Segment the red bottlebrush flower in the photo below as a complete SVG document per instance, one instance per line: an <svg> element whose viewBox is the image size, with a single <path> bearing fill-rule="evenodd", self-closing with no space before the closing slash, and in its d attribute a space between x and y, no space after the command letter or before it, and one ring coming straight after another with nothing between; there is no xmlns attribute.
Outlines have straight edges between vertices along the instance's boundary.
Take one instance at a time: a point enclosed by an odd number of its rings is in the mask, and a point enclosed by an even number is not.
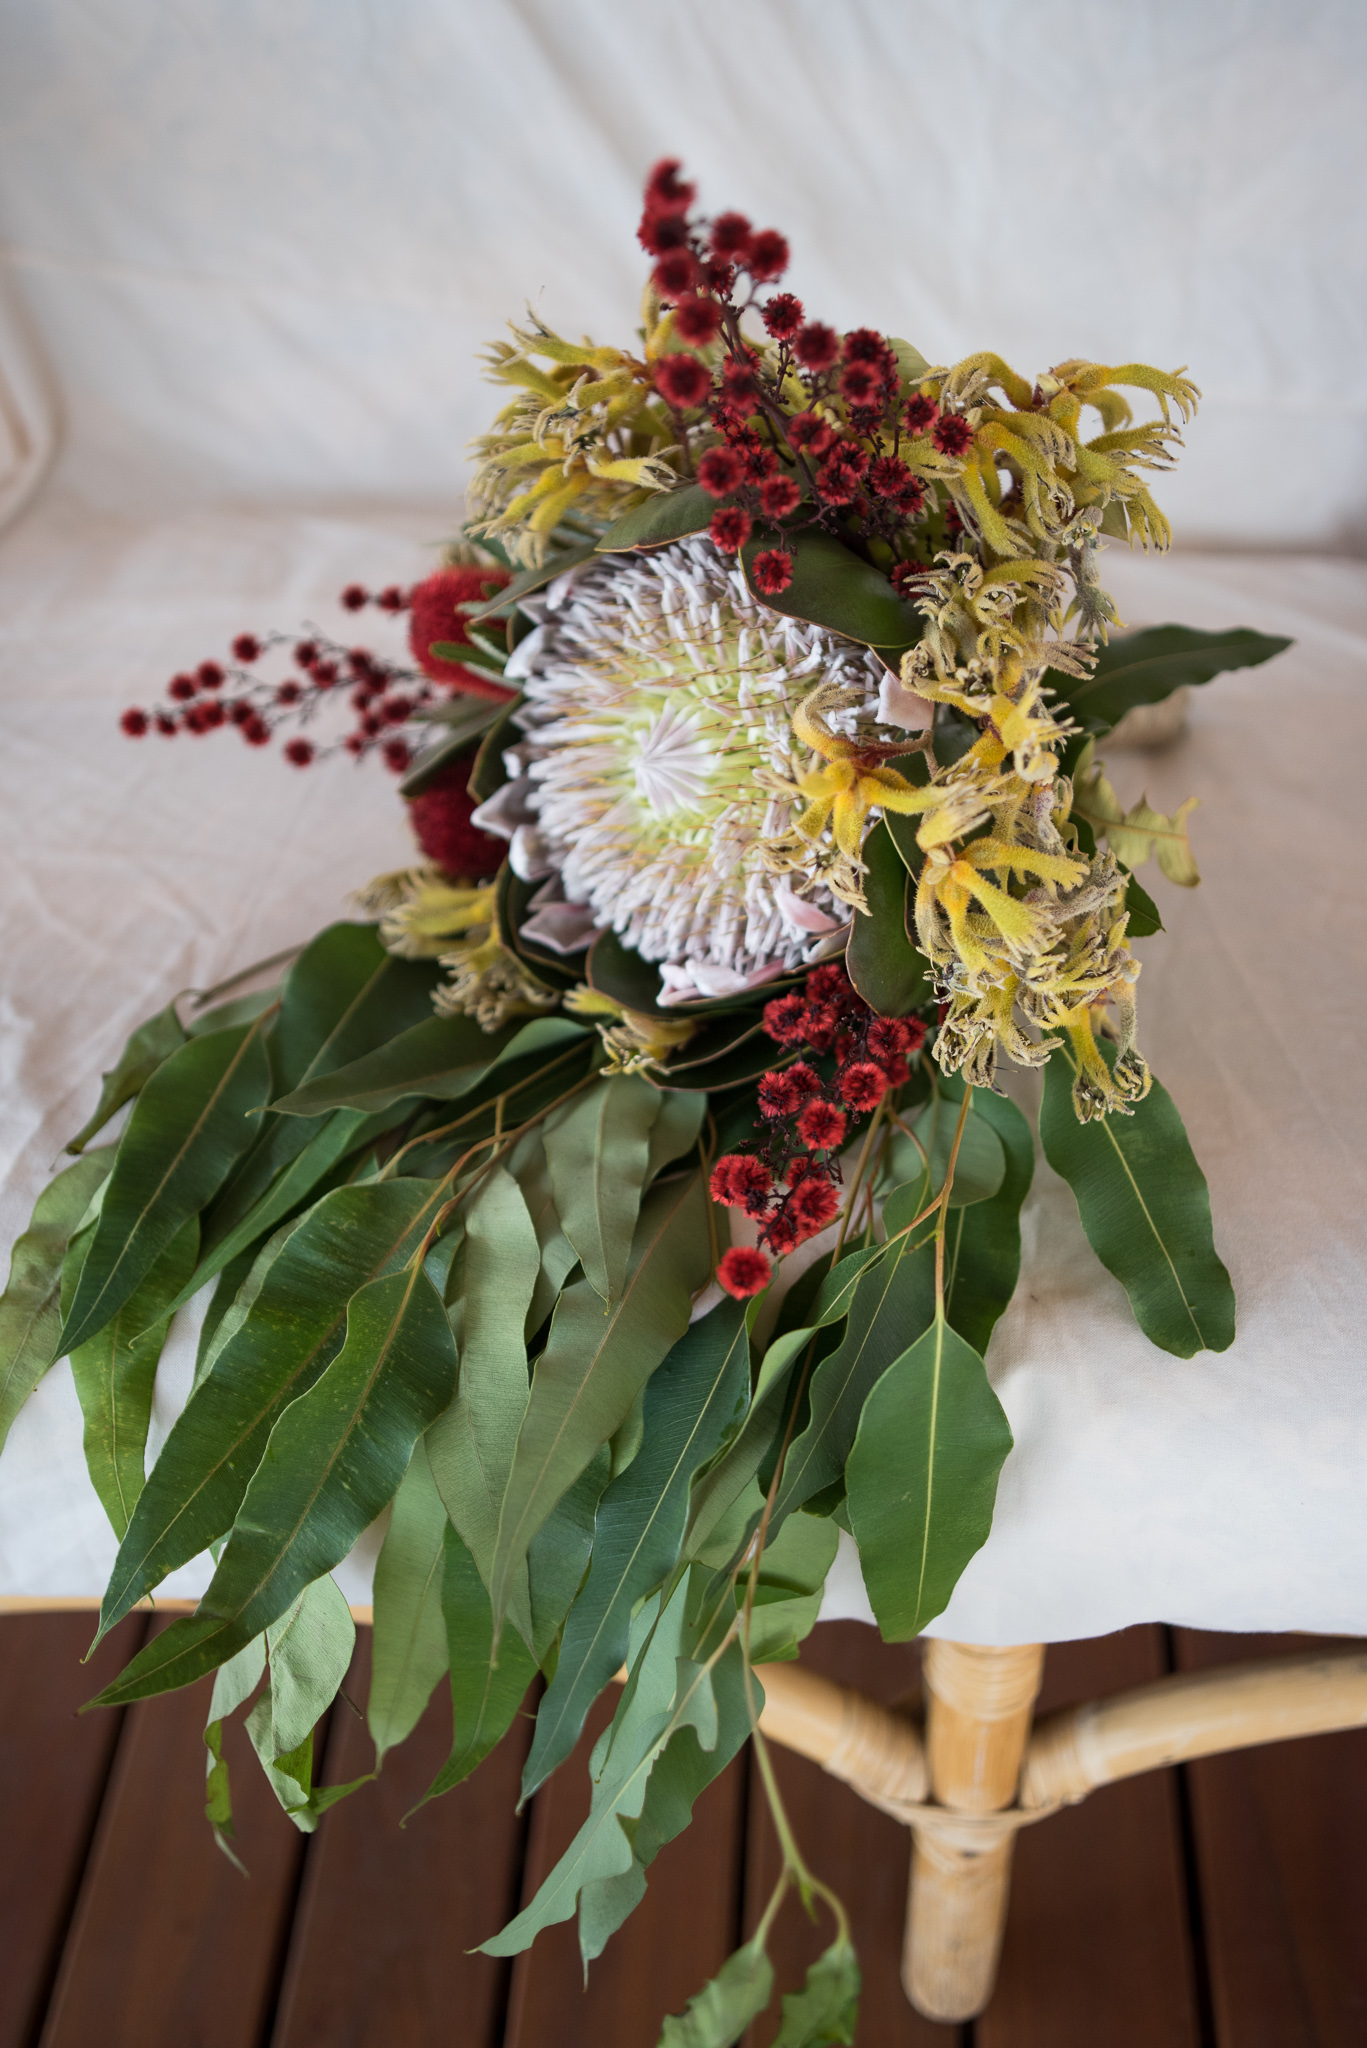
<svg viewBox="0 0 1367 2048"><path fill-rule="evenodd" d="M340 596L340 602L348 610L355 611L364 607L369 601L369 593L363 586L353 583L345 587Z"/></svg>
<svg viewBox="0 0 1367 2048"><path fill-rule="evenodd" d="M287 681L276 688L275 699L280 704L289 705L299 701L302 694L301 686L293 681Z"/></svg>
<svg viewBox="0 0 1367 2048"><path fill-rule="evenodd" d="M762 1115L771 1119L789 1115L798 1108L805 1097L800 1085L794 1082L788 1073L781 1070L772 1070L762 1075L757 1086L757 1098Z"/></svg>
<svg viewBox="0 0 1367 2048"><path fill-rule="evenodd" d="M269 744L271 739L271 730L266 721L254 712L251 717L242 724L241 729L244 738L249 745L258 746Z"/></svg>
<svg viewBox="0 0 1367 2048"><path fill-rule="evenodd" d="M182 673L173 677L168 686L168 695L176 701L187 702L197 695L199 685L194 676Z"/></svg>
<svg viewBox="0 0 1367 2048"><path fill-rule="evenodd" d="M973 434L968 422L958 415L944 415L937 422L932 432L933 443L941 453L954 458L961 457L972 442Z"/></svg>
<svg viewBox="0 0 1367 2048"><path fill-rule="evenodd" d="M722 1156L711 1174L709 1185L712 1198L723 1206L742 1208L753 1214L762 1214L773 1186L772 1174L764 1162L752 1155L738 1153Z"/></svg>
<svg viewBox="0 0 1367 2048"><path fill-rule="evenodd" d="M722 325L722 311L716 300L709 296L695 295L681 300L676 308L674 332L683 340L695 346L705 346L714 341Z"/></svg>
<svg viewBox="0 0 1367 2048"><path fill-rule="evenodd" d="M840 348L839 338L833 329L822 323L809 323L802 328L797 337L794 352L799 363L809 370L818 373L829 369L837 360Z"/></svg>
<svg viewBox="0 0 1367 2048"><path fill-rule="evenodd" d="M868 468L868 455L852 443L839 441L826 455L817 474L817 487L822 497L832 504L842 505L851 503Z"/></svg>
<svg viewBox="0 0 1367 2048"><path fill-rule="evenodd" d="M726 1252L718 1265L716 1278L723 1289L734 1298L745 1299L761 1293L772 1280L772 1269L769 1259L758 1248L735 1246Z"/></svg>
<svg viewBox="0 0 1367 2048"><path fill-rule="evenodd" d="M750 246L753 231L749 220L739 212L731 211L717 216L712 225L710 241L714 255L729 260L744 258Z"/></svg>
<svg viewBox="0 0 1367 2048"><path fill-rule="evenodd" d="M792 293L781 293L775 295L764 308L761 316L767 332L780 342L792 339L804 324L804 309L801 302Z"/></svg>
<svg viewBox="0 0 1367 2048"><path fill-rule="evenodd" d="M314 759L315 749L307 739L295 738L287 742L283 749L284 758L295 766L301 768L308 766Z"/></svg>
<svg viewBox="0 0 1367 2048"><path fill-rule="evenodd" d="M916 392L909 398L901 413L903 421L911 435L920 436L929 433L939 419L939 408L935 401Z"/></svg>
<svg viewBox="0 0 1367 2048"><path fill-rule="evenodd" d="M795 1220L787 1213L786 1205L767 1222L763 1233L764 1240L775 1253L781 1256L793 1250L802 1240L803 1233Z"/></svg>
<svg viewBox="0 0 1367 2048"><path fill-rule="evenodd" d="M875 370L862 361L849 364L843 371L839 381L841 393L852 405L867 409L877 400L880 390L880 380Z"/></svg>
<svg viewBox="0 0 1367 2048"><path fill-rule="evenodd" d="M510 579L510 572L501 568L471 566L442 568L414 587L410 595L409 644L420 668L430 679L497 702L508 702L515 692L457 663L431 656L430 648L437 640L469 645L464 608L481 603L490 590L502 589ZM321 666L314 671L316 681L321 675Z"/></svg>
<svg viewBox="0 0 1367 2048"><path fill-rule="evenodd" d="M837 1084L840 1095L847 1105L857 1112L873 1110L887 1091L887 1079L881 1068L871 1060L851 1062L839 1075Z"/></svg>
<svg viewBox="0 0 1367 2048"><path fill-rule="evenodd" d="M801 491L793 478L785 474L772 476L763 483L760 494L762 508L767 516L774 519L780 519L792 513L800 502Z"/></svg>
<svg viewBox="0 0 1367 2048"><path fill-rule="evenodd" d="M839 1146L844 1141L847 1125L845 1113L834 1105L822 1100L813 1100L805 1106L798 1120L798 1131L804 1143L813 1148L827 1149Z"/></svg>
<svg viewBox="0 0 1367 2048"><path fill-rule="evenodd" d="M383 757L386 765L392 772L401 773L407 769L411 762L411 752L406 742L400 739L393 739L386 742L383 749Z"/></svg>
<svg viewBox="0 0 1367 2048"><path fill-rule="evenodd" d="M791 1044L802 1040L805 1005L804 997L794 992L771 1000L765 1005L763 1013L763 1027L767 1035L781 1044Z"/></svg>
<svg viewBox="0 0 1367 2048"><path fill-rule="evenodd" d="M698 407L704 403L711 389L711 376L703 362L694 354L681 353L666 356L657 363L655 373L656 386L670 406L683 410Z"/></svg>
<svg viewBox="0 0 1367 2048"><path fill-rule="evenodd" d="M799 1061L786 1070L787 1078L798 1090L804 1100L820 1092L823 1085L819 1076L805 1061Z"/></svg>
<svg viewBox="0 0 1367 2048"><path fill-rule="evenodd" d="M787 424L787 437L793 447L808 450L813 456L820 456L830 447L836 437L832 426L813 411L803 411L791 417Z"/></svg>
<svg viewBox="0 0 1367 2048"><path fill-rule="evenodd" d="M657 162L648 174L644 190L645 204L651 212L664 215L678 215L686 213L695 198L696 189L694 185L680 178L681 160L665 158Z"/></svg>
<svg viewBox="0 0 1367 2048"><path fill-rule="evenodd" d="M407 607L407 596L400 586L392 585L382 590L375 601L380 608L391 613L398 613Z"/></svg>
<svg viewBox="0 0 1367 2048"><path fill-rule="evenodd" d="M883 456L873 463L869 473L869 482L874 492L881 497L899 501L913 479L905 463L893 456Z"/></svg>
<svg viewBox="0 0 1367 2048"><path fill-rule="evenodd" d="M751 520L749 515L741 506L721 507L712 517L709 527L709 534L715 545L723 552L733 554L738 552L748 541L751 531Z"/></svg>
<svg viewBox="0 0 1367 2048"><path fill-rule="evenodd" d="M688 232L686 219L682 215L662 214L656 213L647 208L638 224L637 239L646 252L654 256L663 255L667 250L681 246L687 242Z"/></svg>
<svg viewBox="0 0 1367 2048"><path fill-rule="evenodd" d="M761 283L777 280L786 270L790 259L789 242L778 232L772 229L763 231L753 237L744 261L755 281Z"/></svg>
<svg viewBox="0 0 1367 2048"><path fill-rule="evenodd" d="M805 1236L813 1235L828 1225L838 1213L841 1205L841 1197L835 1186L824 1177L810 1176L801 1181L788 1197L785 1206L787 1216L799 1226Z"/></svg>
<svg viewBox="0 0 1367 2048"><path fill-rule="evenodd" d="M140 709L130 708L122 713L120 720L121 729L128 737L143 737L148 730L149 722L147 714Z"/></svg>
<svg viewBox="0 0 1367 2048"><path fill-rule="evenodd" d="M155 730L162 736L168 737L175 736L179 729L176 720L161 712L157 712L154 718Z"/></svg>
<svg viewBox="0 0 1367 2048"><path fill-rule="evenodd" d="M221 687L225 679L224 672L220 665L212 661L206 661L200 664L196 672L197 679L202 689L215 690Z"/></svg>
<svg viewBox="0 0 1367 2048"><path fill-rule="evenodd" d="M911 1031L902 1019L877 1017L868 1025L867 1044L871 1056L881 1064L904 1056L911 1046Z"/></svg>
<svg viewBox="0 0 1367 2048"><path fill-rule="evenodd" d="M927 573L927 565L915 559L909 559L897 563L892 570L890 579L894 589L900 596L913 597L917 594L911 588L912 580Z"/></svg>
<svg viewBox="0 0 1367 2048"><path fill-rule="evenodd" d="M788 588L792 580L792 557L786 550L775 548L762 551L755 557L751 570L752 583L757 593L764 596L777 596Z"/></svg>
<svg viewBox="0 0 1367 2048"><path fill-rule="evenodd" d="M743 464L736 452L728 447L721 446L708 449L700 459L697 470L697 483L714 498L723 498L738 487L743 479Z"/></svg>
<svg viewBox="0 0 1367 2048"><path fill-rule="evenodd" d="M423 854L457 882L476 883L496 874L506 853L506 843L474 826L470 820L479 800L469 794L468 783L476 752L473 748L436 776L426 789L408 801L408 818Z"/></svg>
<svg viewBox="0 0 1367 2048"><path fill-rule="evenodd" d="M699 281L699 271L697 261L690 250L685 246L666 251L659 259L652 274L652 280L661 298L667 301L677 300L695 288Z"/></svg>
<svg viewBox="0 0 1367 2048"><path fill-rule="evenodd" d="M310 670L318 659L319 653L316 643L306 640L297 644L293 651L293 658L296 665L306 671Z"/></svg>
<svg viewBox="0 0 1367 2048"><path fill-rule="evenodd" d="M253 663L259 656L262 650L259 641L249 633L244 633L235 637L231 644L231 650L235 658L244 663Z"/></svg>

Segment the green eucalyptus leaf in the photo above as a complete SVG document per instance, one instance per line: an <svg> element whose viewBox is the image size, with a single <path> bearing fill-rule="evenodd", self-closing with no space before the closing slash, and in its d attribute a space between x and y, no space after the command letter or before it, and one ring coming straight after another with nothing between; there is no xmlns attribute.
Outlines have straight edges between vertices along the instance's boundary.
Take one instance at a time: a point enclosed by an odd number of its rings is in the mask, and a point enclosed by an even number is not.
<svg viewBox="0 0 1367 2048"><path fill-rule="evenodd" d="M765 1950L748 1944L731 1955L714 1978L690 1999L683 2014L667 2016L656 2048L732 2048L767 2007L773 1990L773 1969Z"/></svg>
<svg viewBox="0 0 1367 2048"><path fill-rule="evenodd" d="M754 592L753 565L757 554L773 544L773 538L754 540L743 549L740 557L748 586L762 605L787 616L802 619L877 648L904 649L919 641L924 623L914 606L896 594L888 578L832 536L812 527L783 536L794 561L790 586L777 597Z"/></svg>
<svg viewBox="0 0 1367 2048"><path fill-rule="evenodd" d="M588 1282L609 1306L621 1294L649 1163L651 1132L663 1102L659 1091L637 1075L614 1075L601 1079L546 1120L542 1135L553 1195L562 1228L578 1256Z"/></svg>
<svg viewBox="0 0 1367 2048"><path fill-rule="evenodd" d="M503 1631L496 1662L493 1656L493 1620L488 1591L471 1555L450 1523L445 1530L445 1558L442 1596L453 1711L453 1738L450 1754L423 1799L438 1797L468 1777L508 1730L536 1673L535 1661L511 1623Z"/></svg>
<svg viewBox="0 0 1367 2048"><path fill-rule="evenodd" d="M247 1719L246 1727L273 1791L300 1832L313 1832L321 1811L365 1779L345 1788L328 1788L332 1796L320 1800L312 1785L313 1740L317 1722L335 1698L348 1669L354 1649L355 1629L345 1598L329 1575L308 1586L265 1634L270 1676L267 1689Z"/></svg>
<svg viewBox="0 0 1367 2048"><path fill-rule="evenodd" d="M57 1356L61 1321L62 1271L68 1248L83 1222L92 1199L102 1187L115 1159L115 1147L107 1147L74 1162L55 1177L38 1197L29 1226L13 1245L7 1288L0 1298L0 1448L17 1413Z"/></svg>
<svg viewBox="0 0 1367 2048"><path fill-rule="evenodd" d="M890 1146L888 1170L895 1181L902 1181L913 1193L908 1215L917 1213L944 1185L954 1141L962 1095L962 1084L941 1085L912 1123L916 1144L899 1132ZM989 1091L976 1089L960 1143L949 1203L951 1210L986 1201L998 1193L1006 1173L1006 1158L1000 1137L991 1119L982 1114L982 1103ZM889 1232L901 1228L903 1201L892 1196L893 1212L886 1220Z"/></svg>
<svg viewBox="0 0 1367 2048"><path fill-rule="evenodd" d="M513 1023L492 1034L484 1032L473 1018L429 1016L403 1031L387 1043L330 1074L277 1099L270 1107L288 1117L311 1118L340 1107L373 1113L403 1099L418 1096L447 1100L464 1095L484 1076L503 1047L510 1043L518 1027Z"/></svg>
<svg viewBox="0 0 1367 2048"><path fill-rule="evenodd" d="M772 2048L845 2048L854 2043L862 1978L857 1956L847 1939L840 1937L810 1966L801 1990L783 1996L781 2026Z"/></svg>
<svg viewBox="0 0 1367 2048"><path fill-rule="evenodd" d="M202 1210L254 1136L270 1084L262 1023L252 1025L188 1041L151 1076L137 1099L108 1182L93 1238L59 1341L63 1350L73 1350L91 1337L118 1312L187 1221Z"/></svg>
<svg viewBox="0 0 1367 2048"><path fill-rule="evenodd" d="M91 1483L120 1541L144 1484L144 1463L157 1364L169 1329L172 1305L195 1263L199 1232L198 1218L191 1217L114 1316L90 1339L71 1353L72 1376L84 1419L83 1448Z"/></svg>
<svg viewBox="0 0 1367 2048"><path fill-rule="evenodd" d="M1005 1169L997 1191L984 1200L952 1210L946 1229L945 1309L951 1326L973 1347L984 1355L993 1328L1013 1295L1019 1275L1021 1245L1020 1212L1033 1180L1034 1143L1028 1122L1014 1103L990 1090L975 1089L971 1125L987 1121L1000 1141ZM963 1091L960 1077L940 1080L940 1089L951 1101Z"/></svg>
<svg viewBox="0 0 1367 2048"><path fill-rule="evenodd" d="M1078 1070L1067 1046L1054 1054L1046 1068L1039 1134L1048 1163L1072 1188L1087 1237L1101 1262L1125 1288L1138 1325L1155 1345L1179 1357L1228 1349L1235 1335L1235 1300L1228 1273L1214 1249L1208 1185L1193 1153L1176 1105L1158 1080L1130 1116L1113 1115L1080 1124L1071 1105L1071 1083ZM1114 1047L1097 1041L1109 1065L1115 1061Z"/></svg>
<svg viewBox="0 0 1367 2048"><path fill-rule="evenodd" d="M597 553L620 552L633 549L655 547L707 531L717 507L717 500L699 485L682 484L673 490L655 493L628 511L608 528L596 545Z"/></svg>
<svg viewBox="0 0 1367 2048"><path fill-rule="evenodd" d="M114 1068L103 1075L101 1093L94 1113L64 1149L77 1155L127 1101L137 1094L156 1070L185 1042L186 1035L177 1015L177 999L132 1031Z"/></svg>
<svg viewBox="0 0 1367 2048"><path fill-rule="evenodd" d="M979 1353L939 1318L889 1366L868 1395L846 1469L848 1514L859 1548L865 1584L885 1641L908 1641L944 1608L963 1570L990 1530L999 1471L1013 1443L1009 1425L988 1379Z"/></svg>
<svg viewBox="0 0 1367 2048"><path fill-rule="evenodd" d="M474 750L475 743L479 741L497 716L501 707L498 701L456 692L451 699L431 708L425 716L435 731L433 741L399 782L399 793L408 800L420 795L449 767Z"/></svg>
<svg viewBox="0 0 1367 2048"><path fill-rule="evenodd" d="M1244 627L1211 632L1170 624L1120 636L1101 648L1092 675L1080 679L1049 670L1046 680L1087 731L1104 734L1132 707L1160 702L1180 687L1204 684L1222 672L1260 665L1291 646L1289 638L1265 635Z"/></svg>
<svg viewBox="0 0 1367 2048"><path fill-rule="evenodd" d="M527 1562L531 1629L530 1646L538 1663L544 1665L550 1657L565 1617L583 1581L593 1547L596 1510L603 1492L612 1475L612 1446L602 1445L570 1488L564 1493L529 1545Z"/></svg>
<svg viewBox="0 0 1367 2048"><path fill-rule="evenodd" d="M230 1310L222 1325L226 1334L205 1377L174 1424L135 1507L100 1613L103 1635L170 1571L193 1557L231 1526L266 1449L272 1429L287 1407L316 1384L343 1344L349 1297L408 1260L440 1208L445 1192L434 1182L398 1179L391 1182L333 1191L296 1225L244 1283L241 1317Z"/></svg>
<svg viewBox="0 0 1367 2048"><path fill-rule="evenodd" d="M705 1100L692 1093L667 1089L663 1091L659 1113L650 1133L647 1184L691 1150L698 1141L707 1107Z"/></svg>
<svg viewBox="0 0 1367 2048"><path fill-rule="evenodd" d="M367 1720L379 1768L387 1751L405 1740L420 1719L435 1686L447 1669L447 1645L442 1609L444 1538L448 1517L433 1480L424 1444L419 1441L393 1503L391 1518L376 1565L373 1593L373 1641Z"/></svg>
<svg viewBox="0 0 1367 2048"><path fill-rule="evenodd" d="M219 1847L245 1876L245 1870L228 1844L235 1833L229 1768L222 1746L222 1723L253 1694L265 1671L266 1641L261 1633L216 1672L203 1739L207 1750L205 1814L212 1826Z"/></svg>
<svg viewBox="0 0 1367 2048"><path fill-rule="evenodd" d="M481 741L467 786L469 794L481 802L488 800L507 780L504 752L507 746L522 737L515 716L522 702L521 692L502 708Z"/></svg>
<svg viewBox="0 0 1367 2048"><path fill-rule="evenodd" d="M592 559L601 543L590 542L582 546L565 549L551 555L540 565L521 571L504 587L480 605L466 608L467 621L474 622L502 614L517 605L521 598L531 594L579 563Z"/></svg>
<svg viewBox="0 0 1367 2048"><path fill-rule="evenodd" d="M884 819L867 833L860 855L867 869L864 885L869 914L854 912L846 954L847 970L857 991L878 1015L900 1017L928 1002L931 993L929 965L909 936L907 921L909 875Z"/></svg>
<svg viewBox="0 0 1367 2048"><path fill-rule="evenodd" d="M673 1570L683 1535L693 1474L715 1452L749 1396L749 1348L743 1304L727 1300L689 1327L645 1385L642 1445L634 1460L611 1484L599 1502L588 1578L569 1612L554 1677L540 1704L533 1744L523 1774L522 1796L529 1797L572 1752L591 1704L619 1668L626 1652L633 1609Z"/></svg>
<svg viewBox="0 0 1367 2048"><path fill-rule="evenodd" d="M788 1516L774 1540L766 1544L757 1575L748 1646L752 1664L792 1658L817 1621L827 1576L836 1555L839 1531L834 1521L802 1512ZM743 1571L736 1587L737 1605L744 1605L749 1575Z"/></svg>
<svg viewBox="0 0 1367 2048"><path fill-rule="evenodd" d="M1125 906L1129 914L1127 937L1135 939L1154 935L1164 929L1161 916L1155 903L1138 879L1131 874L1128 878L1125 889Z"/></svg>

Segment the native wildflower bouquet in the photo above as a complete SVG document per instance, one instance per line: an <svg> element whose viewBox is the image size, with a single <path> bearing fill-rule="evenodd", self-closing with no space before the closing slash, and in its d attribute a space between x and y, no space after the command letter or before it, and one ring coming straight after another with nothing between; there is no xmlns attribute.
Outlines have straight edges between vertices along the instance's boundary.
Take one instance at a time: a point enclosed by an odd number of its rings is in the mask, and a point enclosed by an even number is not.
<svg viewBox="0 0 1367 2048"><path fill-rule="evenodd" d="M265 679L281 640L247 635L122 723L131 735L231 728L305 768L330 751L377 752L399 774L422 859L361 889L359 911L259 975L167 1008L136 1030L18 1247L0 1317L2 1424L57 1356L72 1358L91 1477L120 1540L100 1633L206 1548L215 1568L201 1606L151 1639L99 1702L124 1703L213 1674L208 1815L232 1834L221 1722L257 1694L246 1724L274 1787L301 1829L354 1787L313 1784L311 1731L346 1673L354 1630L331 1572L381 1514L369 1719L379 1768L449 1673L454 1739L433 1796L473 1771L535 1688L526 1794L568 1759L597 1695L626 1678L593 1760L591 1816L532 1903L484 1946L505 1956L575 1910L589 1960L642 1896L651 1859L757 1725L766 1661L792 1656L814 1621L841 1529L852 1535L883 1635L906 1640L938 1614L987 1531L1010 1432L982 1357L1016 1285L1034 1138L997 1068L1044 1068L1039 1138L1149 1338L1179 1357L1232 1342L1234 1298L1213 1244L1207 1189L1175 1108L1138 1048L1135 944L1162 929L1137 867L1197 883L1185 816L1121 807L1093 748L1130 711L1275 653L1285 642L1169 626L1125 637L1098 576L1102 541L1168 542L1148 481L1170 463L1198 394L1183 373L1069 360L1029 380L986 351L944 368L871 326L839 335L781 289L788 244L731 212L703 221L673 162L651 173L639 238L653 262L635 350L566 340L531 315L488 359L509 400L480 444L464 533L434 576L374 601L409 620L412 663L312 635L294 645L285 680ZM858 1975L845 1918L781 1823L785 1871L759 1930L663 2040L702 2048L735 2040L771 1993L766 1933L789 1887L830 1904L837 1938L785 2009L782 2043L851 2041ZM143 1468L153 1381L170 1316L208 1289L193 1393L149 1474ZM121 1138L86 1149L130 1100ZM806 1246L784 1291L775 1266Z"/></svg>

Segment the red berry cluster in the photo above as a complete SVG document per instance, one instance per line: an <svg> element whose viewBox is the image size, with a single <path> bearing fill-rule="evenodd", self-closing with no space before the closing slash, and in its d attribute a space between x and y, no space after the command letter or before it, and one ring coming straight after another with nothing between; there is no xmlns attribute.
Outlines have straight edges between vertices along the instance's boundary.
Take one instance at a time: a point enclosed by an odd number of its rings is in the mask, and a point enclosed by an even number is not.
<svg viewBox="0 0 1367 2048"><path fill-rule="evenodd" d="M923 1045L927 1027L919 1020L880 1017L862 1000L839 965L826 964L811 971L803 991L776 998L764 1007L764 1029L780 1046L833 1056L834 1077L826 1083L806 1058L764 1073L756 1088L764 1136L754 1148L724 1155L714 1167L709 1187L714 1201L740 1210L761 1222L760 1245L780 1257L833 1222L840 1209L838 1153L854 1118L874 1110L886 1094L909 1079L908 1058ZM735 1246L719 1263L717 1278L724 1289L739 1298L759 1292L773 1276L765 1250Z"/></svg>
<svg viewBox="0 0 1367 2048"><path fill-rule="evenodd" d="M904 401L898 357L883 336L865 327L843 335L812 319L792 292L777 292L761 303L758 289L776 282L788 267L788 242L775 230L756 231L740 213L726 212L709 221L689 214L697 188L680 177L680 162L665 159L649 175L638 239L656 260L652 281L661 298L674 306L674 333L689 349L667 354L655 366L656 387L675 415L681 441L709 425L719 438L697 461L696 481L722 504L710 523L716 546L733 554L750 542L758 524L774 529L806 507L806 522L829 527L853 522L861 533L885 539L911 560L944 544L944 520L953 507L911 470L901 449L962 457L973 440L969 421L915 391ZM775 529L772 545L759 550L749 568L754 587L763 595L780 595L792 579L792 556ZM742 336L741 319L754 309L777 348L777 359L766 361ZM908 528L926 526L925 547L908 548ZM721 343L718 370L694 351ZM800 409L792 410L791 387L795 379L805 395Z"/></svg>
<svg viewBox="0 0 1367 2048"><path fill-rule="evenodd" d="M231 663L208 660L171 678L164 702L149 711L130 707L119 719L123 732L134 739L152 730L168 738L183 732L199 736L224 726L235 727L249 746L268 746L282 729L310 725L326 704L344 702L355 716L350 730L323 746L297 731L281 748L290 765L302 768L339 751L359 758L378 752L392 772L403 773L411 763L418 733L414 720L441 696L433 683L503 700L514 694L472 670L430 655L433 640L470 645L465 610L507 584L508 572L501 569L443 569L408 591L392 585L373 596L359 584L349 584L339 595L342 608L354 613L371 603L391 615L408 611L416 669L360 647L347 648L315 630L295 642L289 635L240 633L231 641ZM267 680L256 666L266 654L289 646L291 667L283 679Z"/></svg>

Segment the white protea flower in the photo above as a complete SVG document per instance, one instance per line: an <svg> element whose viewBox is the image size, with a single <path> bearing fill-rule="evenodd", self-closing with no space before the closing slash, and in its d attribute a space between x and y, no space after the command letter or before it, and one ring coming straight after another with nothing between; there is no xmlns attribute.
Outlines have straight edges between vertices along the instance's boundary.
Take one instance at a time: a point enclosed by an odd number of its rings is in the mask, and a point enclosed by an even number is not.
<svg viewBox="0 0 1367 2048"><path fill-rule="evenodd" d="M476 814L476 823L512 838L512 864L525 878L550 877L527 933L551 945L567 930L566 907L583 906L578 941L589 926L611 927L642 957L661 966L665 1002L733 993L809 962L833 946L850 913L822 882L822 849L813 846L809 869L777 875L766 864L763 844L790 832L796 807L787 793L806 762L790 723L799 702L823 681L840 685L850 708L834 716L852 734L859 719L875 719L886 671L869 649L824 629L782 616L755 600L734 563L700 536L635 559L609 558L568 574L527 606L542 622L516 651L507 673L521 677L527 700L516 719L527 738L509 751L510 784Z"/></svg>

